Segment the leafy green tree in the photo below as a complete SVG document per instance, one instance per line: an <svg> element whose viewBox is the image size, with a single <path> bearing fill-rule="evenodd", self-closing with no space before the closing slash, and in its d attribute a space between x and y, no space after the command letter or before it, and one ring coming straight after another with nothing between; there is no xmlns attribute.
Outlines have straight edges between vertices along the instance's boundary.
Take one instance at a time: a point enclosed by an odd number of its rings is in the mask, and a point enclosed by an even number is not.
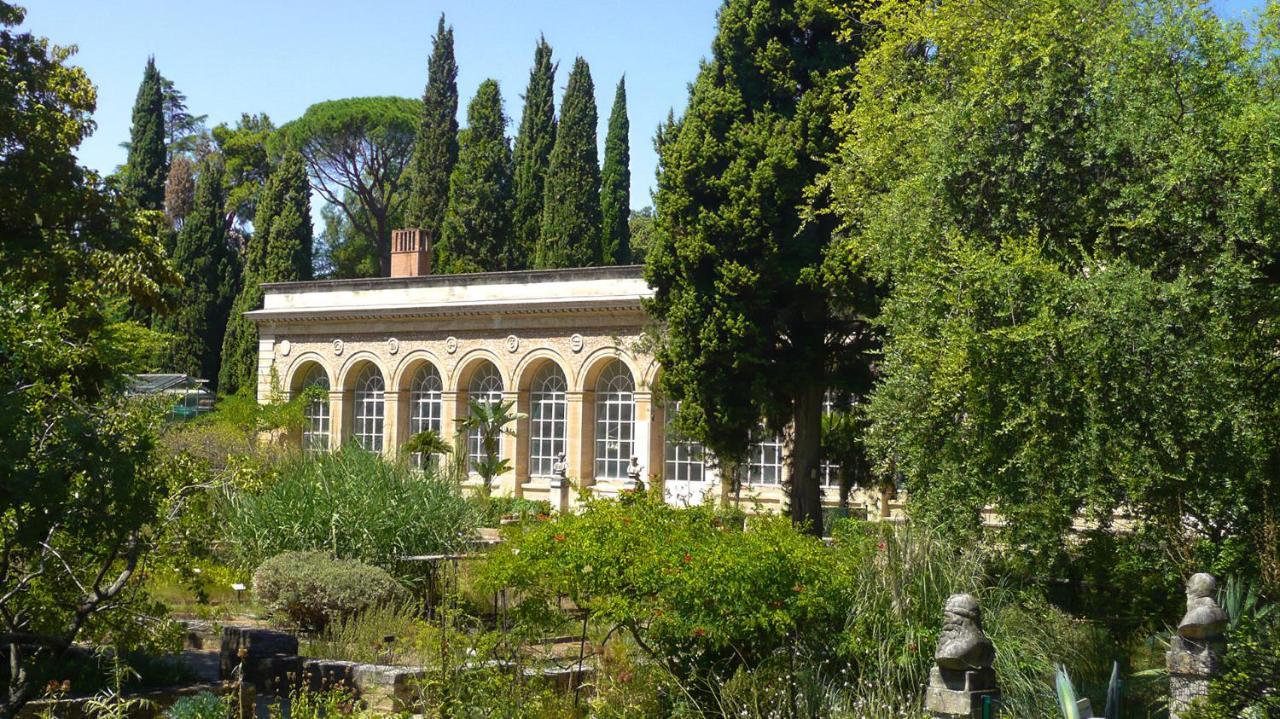
<svg viewBox="0 0 1280 719"><path fill-rule="evenodd" d="M232 306L221 350L222 354L218 386L223 394L233 394L242 390L251 391L256 388L258 341L257 327L244 316L245 312L260 309L263 299L262 283L306 280L312 277L312 230L310 222L310 189L304 161L297 152L288 152L268 182L258 206L256 230L247 247L240 290Z"/></svg>
<svg viewBox="0 0 1280 719"><path fill-rule="evenodd" d="M381 276L377 249L367 237L359 233L338 207L328 204L321 208L322 229L317 239L314 266L314 276L329 279L343 279Z"/></svg>
<svg viewBox="0 0 1280 719"><path fill-rule="evenodd" d="M433 40L433 51L428 63L428 79L424 92L409 172L411 177L407 218L412 227L428 230L433 241L440 241L450 196L451 175L459 156L457 113L458 109L457 66L454 54L453 27L447 27L442 13Z"/></svg>
<svg viewBox="0 0 1280 719"><path fill-rule="evenodd" d="M654 235L656 230L654 212L652 206L647 206L639 210L632 210L628 217L628 231L630 238L631 262L637 264L645 264L648 252L654 241Z"/></svg>
<svg viewBox="0 0 1280 719"><path fill-rule="evenodd" d="M215 126L211 132L216 149L224 157L224 190L226 201L225 217L229 230L235 228L236 234L242 237L248 234L248 225L254 223L258 199L273 168L272 158L268 155L268 142L276 128L266 114L254 115L243 113L234 128L224 123Z"/></svg>
<svg viewBox="0 0 1280 719"><path fill-rule="evenodd" d="M281 152L290 148L300 153L306 162L313 189L329 203L340 208L353 227L377 248L380 271L385 277L390 271L390 239L393 221L400 216L406 198L402 178L414 144L415 126L421 113L421 103L415 100L393 97L372 97L329 101L311 105L302 117L281 127L272 140Z"/></svg>
<svg viewBox="0 0 1280 719"><path fill-rule="evenodd" d="M122 404L116 396L125 372L139 370L132 342L138 327L111 320L107 307L117 298L152 308L162 307L163 287L178 279L165 262L157 235L162 223L159 213L139 211L135 202L76 161L75 150L92 129L96 92L84 71L67 63L73 51L12 28L23 22L24 10L0 1L0 238L0 410L0 548L0 638L5 664L0 716L13 718L52 679L62 679L78 641L112 644L123 651L156 637L155 608L139 590L135 575L156 529L174 473L172 466L153 455L156 415Z"/></svg>
<svg viewBox="0 0 1280 719"><path fill-rule="evenodd" d="M665 339L657 352L665 371L662 382L671 399L681 403L676 425L728 461L746 455L750 433L764 415L774 427L792 426L787 478L792 519L822 531L818 469L824 391L867 376L865 329L856 305L840 306L830 301L819 278L836 221L821 211L805 217L800 208L811 201L819 211L824 199L807 191L826 168L824 161L838 146L839 136L830 122L842 84L860 56L858 42L845 38L836 9L832 4L731 0L721 9L712 55L691 87L687 112L677 124L661 127L657 141L661 166L656 196L658 233L648 255L647 276L657 293L651 308L665 326Z"/></svg>
<svg viewBox="0 0 1280 719"><path fill-rule="evenodd" d="M488 497L493 479L510 470L510 463L508 459L500 457L500 448L503 435L516 437L511 425L522 419L526 419L526 415L514 411L515 401L505 401L492 403L470 399L467 416L457 420L458 437L461 441L473 431L479 436L482 452L481 458L471 460L470 470L482 477L482 494Z"/></svg>
<svg viewBox="0 0 1280 719"><path fill-rule="evenodd" d="M126 193L136 201L141 208L152 210L162 210L164 200L164 186L168 171L163 80L155 64L154 57L149 57L147 62L134 105L128 156L123 171L123 182Z"/></svg>
<svg viewBox="0 0 1280 719"><path fill-rule="evenodd" d="M610 115L606 140L603 167L601 172L602 260L604 264L629 264L632 260L630 241L630 182L629 122L627 113L625 77L619 81Z"/></svg>
<svg viewBox="0 0 1280 719"><path fill-rule="evenodd" d="M173 345L165 363L165 369L216 381L219 376L220 353L231 305L237 293L240 271L239 259L226 240L223 215L224 199L222 192L222 161L218 155L210 155L200 166L193 209L179 231L172 259L175 267L184 279L182 287L176 292L173 313L157 317L157 328L173 335Z"/></svg>
<svg viewBox="0 0 1280 719"><path fill-rule="evenodd" d="M539 268L582 267L600 264L600 179L597 149L597 113L590 70L585 60L578 56L570 73L561 108L561 115L546 180L541 234L535 255L535 266Z"/></svg>
<svg viewBox="0 0 1280 719"><path fill-rule="evenodd" d="M1250 37L1200 3L1116 4L1091 0L1057 0L1003 7L885 2L866 19L881 31L861 67L851 107L839 121L850 133L831 183L848 236L831 255L833 286L869 270L891 290L879 320L887 337L879 384L869 405L869 444L880 467L903 473L916 514L957 532L977 533L983 506L992 506L1007 519L998 535L1038 575L1075 576L1067 548L1115 545L1108 530L1116 509L1128 513L1146 568L1164 570L1170 592L1191 571L1258 574L1278 586L1280 561L1274 540L1280 503L1280 327L1270 320L1280 314L1280 253L1274 149L1279 138L1273 51L1280 37L1269 19ZM1098 521L1084 546L1066 540L1076 516Z"/></svg>
<svg viewBox="0 0 1280 719"><path fill-rule="evenodd" d="M449 204L436 254L440 273L452 273L512 269L504 263L510 257L512 208L511 150L505 134L506 119L498 84L493 80L484 80L468 106L468 128L460 133L458 162L454 167L450 181Z"/></svg>
<svg viewBox="0 0 1280 719"><path fill-rule="evenodd" d="M535 51L528 85L524 95L524 105L521 121L514 145L514 203L513 236L515 241L508 245L510 252L506 264L510 269L525 269L532 263L541 232L546 177L556 134L556 123L554 101L554 83L557 66L552 59L552 49L541 36Z"/></svg>
<svg viewBox="0 0 1280 719"><path fill-rule="evenodd" d="M161 81L164 115L165 145L169 162L178 155L198 156L208 149L209 134L204 124L208 115L193 115L188 111L185 94L178 90L172 81L162 76Z"/></svg>

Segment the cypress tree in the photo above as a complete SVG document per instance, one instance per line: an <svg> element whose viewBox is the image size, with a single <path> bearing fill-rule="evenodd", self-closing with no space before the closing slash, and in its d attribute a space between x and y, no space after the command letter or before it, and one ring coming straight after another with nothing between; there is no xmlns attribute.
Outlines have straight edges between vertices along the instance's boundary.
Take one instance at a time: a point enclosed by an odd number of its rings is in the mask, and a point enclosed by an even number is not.
<svg viewBox="0 0 1280 719"><path fill-rule="evenodd" d="M172 259L175 268L183 275L184 283L177 293L174 313L157 319L157 328L176 336L169 355L167 369L216 380L228 312L236 292L240 267L237 256L226 241L224 217L223 166L220 156L212 155L201 164L197 181L194 205L177 236Z"/></svg>
<svg viewBox="0 0 1280 719"><path fill-rule="evenodd" d="M625 76L618 83L608 125L601 176L602 264L629 264L631 260L629 221L630 215L629 121L627 114L625 82Z"/></svg>
<svg viewBox="0 0 1280 719"><path fill-rule="evenodd" d="M552 152L545 188L542 231L536 251L535 265L540 268L581 267L599 264L601 256L600 178L597 147L597 113L589 67L583 58L577 57L569 77L561 108L560 122Z"/></svg>
<svg viewBox="0 0 1280 719"><path fill-rule="evenodd" d="M511 150L504 133L506 122L498 82L491 79L483 81L468 107L468 127L459 136L459 158L451 176L449 201L438 251L441 272L450 273L508 269L505 263L510 255L512 210Z"/></svg>
<svg viewBox="0 0 1280 719"><path fill-rule="evenodd" d="M303 158L297 152L289 152L265 183L257 204L254 233L247 244L242 286L232 305L222 346L222 359L219 375L219 390L225 394L254 390L256 386L258 335L256 326L243 314L260 308L263 300L262 283L311 279L312 236L310 222L310 190Z"/></svg>
<svg viewBox="0 0 1280 719"><path fill-rule="evenodd" d="M429 231L433 239L439 240L448 201L450 176L458 156L458 126L456 117L458 108L457 69L453 44L453 29L445 26L445 19L442 13L433 42L433 51L428 64L428 78L423 97L423 108L410 166L411 187L406 218L409 224Z"/></svg>
<svg viewBox="0 0 1280 719"><path fill-rule="evenodd" d="M149 57L134 105L128 155L123 174L125 193L144 209L163 210L165 182L168 174L163 86L164 80L155 66L154 57Z"/></svg>
<svg viewBox="0 0 1280 719"><path fill-rule="evenodd" d="M541 231L545 182L556 133L556 124L554 102L554 80L557 68L552 59L552 48L541 37L535 51L534 61L524 99L523 113L514 148L514 179L513 242L508 245L511 251L506 264L511 269L525 269L532 263Z"/></svg>

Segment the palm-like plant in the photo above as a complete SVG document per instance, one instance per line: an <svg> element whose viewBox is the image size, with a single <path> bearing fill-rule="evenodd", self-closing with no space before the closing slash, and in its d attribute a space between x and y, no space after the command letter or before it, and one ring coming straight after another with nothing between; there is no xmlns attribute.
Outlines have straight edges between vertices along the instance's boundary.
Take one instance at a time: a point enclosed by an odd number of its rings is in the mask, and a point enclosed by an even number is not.
<svg viewBox="0 0 1280 719"><path fill-rule="evenodd" d="M510 461L499 457L499 449L502 435L515 436L515 432L507 426L527 416L514 411L515 401L496 402L492 403L470 399L467 417L457 419L459 434L465 436L474 432L479 436L482 452L482 456L474 461L472 468L482 479L482 492L487 496L490 490L492 479L510 470Z"/></svg>
<svg viewBox="0 0 1280 719"><path fill-rule="evenodd" d="M436 432L432 430L426 430L415 434L408 439L401 448L401 452L410 457L421 457L421 467L428 467L430 458L452 452L452 446Z"/></svg>

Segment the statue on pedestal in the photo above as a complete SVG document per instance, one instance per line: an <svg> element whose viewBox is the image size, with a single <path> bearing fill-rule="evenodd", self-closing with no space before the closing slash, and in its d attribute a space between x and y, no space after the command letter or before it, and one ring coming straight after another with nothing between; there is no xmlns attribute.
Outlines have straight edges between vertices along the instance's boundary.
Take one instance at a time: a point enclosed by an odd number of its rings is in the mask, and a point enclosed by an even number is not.
<svg viewBox="0 0 1280 719"><path fill-rule="evenodd" d="M552 478L549 487L556 488L567 486L567 466L566 455L563 451L557 454L552 466Z"/></svg>
<svg viewBox="0 0 1280 719"><path fill-rule="evenodd" d="M935 653L935 662L926 691L925 708L932 716L949 719L980 717L985 697L994 703L998 701L1000 694L993 667L995 647L982 630L981 610L977 598L968 594L957 594L950 597L945 604L943 626Z"/></svg>
<svg viewBox="0 0 1280 719"><path fill-rule="evenodd" d="M1186 586L1187 610L1177 628L1177 633L1172 637L1166 659L1170 682L1169 711L1170 719L1178 719L1196 699L1207 695L1210 681L1219 671L1221 659L1225 651L1224 635L1228 617L1215 600L1216 580L1211 574L1199 573L1192 576Z"/></svg>
<svg viewBox="0 0 1280 719"><path fill-rule="evenodd" d="M633 455L630 460L627 470L627 478L631 488L637 491L642 491L646 488L643 479L643 469L639 462L638 456Z"/></svg>

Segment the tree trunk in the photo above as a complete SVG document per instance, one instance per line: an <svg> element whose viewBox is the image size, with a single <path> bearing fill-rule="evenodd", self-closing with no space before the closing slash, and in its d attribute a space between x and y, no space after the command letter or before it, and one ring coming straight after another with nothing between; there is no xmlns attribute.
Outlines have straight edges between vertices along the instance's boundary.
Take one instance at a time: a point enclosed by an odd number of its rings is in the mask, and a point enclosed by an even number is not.
<svg viewBox="0 0 1280 719"><path fill-rule="evenodd" d="M391 248L390 237L392 228L388 227L387 212L384 208L381 212L371 211L374 215L376 236L375 243L379 256L380 269L382 277L390 277L391 271Z"/></svg>
<svg viewBox="0 0 1280 719"><path fill-rule="evenodd" d="M823 401L824 388L820 385L807 385L799 390L793 402L793 435L790 455L788 459L791 517L794 524L805 527L807 532L821 537L823 529L819 471ZM818 372L811 376L822 377L822 373Z"/></svg>

